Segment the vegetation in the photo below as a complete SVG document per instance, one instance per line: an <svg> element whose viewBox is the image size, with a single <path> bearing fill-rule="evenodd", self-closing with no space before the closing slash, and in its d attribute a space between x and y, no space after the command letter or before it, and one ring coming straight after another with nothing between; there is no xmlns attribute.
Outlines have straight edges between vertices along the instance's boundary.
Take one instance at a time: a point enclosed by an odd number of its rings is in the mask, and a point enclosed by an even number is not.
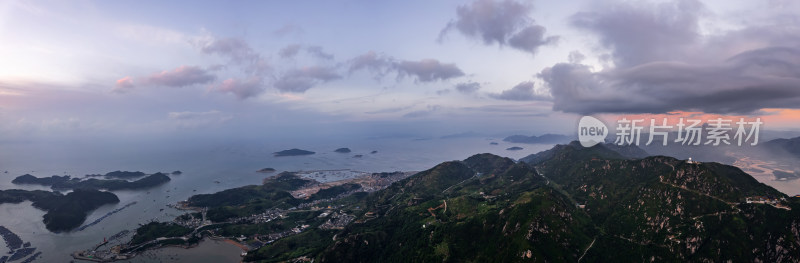
<svg viewBox="0 0 800 263"><path fill-rule="evenodd" d="M77 189L65 195L55 192L51 192L39 190L31 191L14 189L8 190L0 191L0 203L17 203L28 200L33 202L32 206L48 212L43 217L43 221L47 229L53 232L60 232L69 231L80 226L86 219L88 213L103 205L110 204L114 204L119 202L118 197L112 193L88 189Z"/></svg>
<svg viewBox="0 0 800 263"><path fill-rule="evenodd" d="M760 183L737 168L715 163L693 163L662 156L655 156L638 159L630 156L641 151L597 145L588 149L573 143L568 145L560 145L519 162L489 154L475 155L463 161L446 162L395 183L378 192L353 194L328 203L337 207L334 212L355 216L355 220L340 229L321 228L332 219L320 211L292 210L283 218L256 224L231 223L217 227L217 234L232 236L285 232L300 225L309 225L302 232L284 237L247 254L246 261L273 262L312 260L316 262L494 262L537 261L541 262L612 261L617 262L670 261L714 262L727 261L798 262L800 258L800 198L789 198L772 188ZM250 186L190 198L191 204L209 206L208 216L214 218L227 218L258 213L271 208L282 208L334 196L357 189L355 185L345 184L319 192L307 200L295 200L287 192L317 183L289 173L280 173L259 186ZM779 200L792 209L783 209L767 204L749 204L744 200L752 195Z"/></svg>
<svg viewBox="0 0 800 263"><path fill-rule="evenodd" d="M294 149L285 150L273 153L275 154L273 155L279 157L282 156L293 156L310 155L315 154L315 152L293 148Z"/></svg>
<svg viewBox="0 0 800 263"><path fill-rule="evenodd" d="M130 245L136 245L152 240L154 240L159 237L179 237L183 236L192 232L192 229L187 228L173 223L163 222L150 222L149 224L143 225L136 229L136 232L132 238Z"/></svg>
<svg viewBox="0 0 800 263"><path fill-rule="evenodd" d="M121 179L136 178L141 177L146 175L145 173L137 171L136 172L122 171L118 171L120 170L116 171L110 172L104 175L107 178L117 178Z"/></svg>
<svg viewBox="0 0 800 263"><path fill-rule="evenodd" d="M580 258L587 261L797 261L800 250L797 233L800 226L800 198L790 198L788 202L793 210L784 210L767 205L743 203L745 197L754 195L781 198L786 196L761 183L734 167L713 163L693 164L663 156L631 159L630 154L642 154L637 149L612 149L602 145L586 148L573 144L559 146L528 159L535 166L488 154L475 155L462 162L447 162L396 183L381 191L352 201L349 207L360 214L356 223L335 234L335 240L320 243L320 236L328 232L316 229L280 240L248 255L248 260L281 261L305 256L318 261L374 262L441 261L499 262L518 261L576 261Z"/></svg>
<svg viewBox="0 0 800 263"><path fill-rule="evenodd" d="M135 181L129 181L120 179L104 180L93 178L82 180L79 178L72 178L69 176L55 176L38 178L29 174L22 175L14 179L11 183L18 184L35 184L49 186L53 189L95 189L118 190L127 190L147 188L163 184L171 180L166 174L160 173L156 173ZM119 176L129 177L131 173L139 173L137 172L112 172L114 177Z"/></svg>

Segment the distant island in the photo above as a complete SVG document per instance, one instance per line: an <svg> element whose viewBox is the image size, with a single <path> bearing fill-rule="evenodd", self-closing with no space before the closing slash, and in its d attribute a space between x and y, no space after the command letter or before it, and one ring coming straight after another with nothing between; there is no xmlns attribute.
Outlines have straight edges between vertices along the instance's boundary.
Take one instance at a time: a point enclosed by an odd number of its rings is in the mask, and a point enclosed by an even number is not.
<svg viewBox="0 0 800 263"><path fill-rule="evenodd" d="M498 143L496 142L490 142L490 145L498 145Z"/></svg>
<svg viewBox="0 0 800 263"><path fill-rule="evenodd" d="M505 150L514 151L522 150L525 148L515 146L513 147L508 148Z"/></svg>
<svg viewBox="0 0 800 263"><path fill-rule="evenodd" d="M780 155L784 155L788 154L796 158L800 158L800 137L796 137L789 139L776 139L765 142L760 147L770 152L778 152L774 154Z"/></svg>
<svg viewBox="0 0 800 263"><path fill-rule="evenodd" d="M378 153L378 151L374 150L369 153L374 154Z"/></svg>
<svg viewBox="0 0 800 263"><path fill-rule="evenodd" d="M357 155L354 155L353 158L361 158L364 156L360 154Z"/></svg>
<svg viewBox="0 0 800 263"><path fill-rule="evenodd" d="M104 180L93 178L82 180L79 178L71 178L69 175L61 176L54 175L50 177L37 177L27 174L16 177L12 182L14 184L33 184L49 186L53 189L95 189L118 190L132 190L153 187L170 181L170 178L165 174L159 172L135 181L129 181L120 179Z"/></svg>
<svg viewBox="0 0 800 263"><path fill-rule="evenodd" d="M120 203L118 198L114 193L100 191L92 189L77 189L65 195L57 192L52 192L40 190L27 191L27 190L12 189L10 190L0 190L0 204L5 203L19 203L25 201L32 201L34 207L48 212L43 217L43 221L47 229L52 232L62 232L69 231L78 227L84 222L88 214L102 205Z"/></svg>
<svg viewBox="0 0 800 263"><path fill-rule="evenodd" d="M349 153L352 151L348 148L339 148L334 151L334 152L341 153Z"/></svg>
<svg viewBox="0 0 800 263"><path fill-rule="evenodd" d="M104 175L104 177L109 178L114 178L125 179L141 177L147 175L143 172L138 171L134 172L124 171L118 171L120 170L116 171L110 172Z"/></svg>
<svg viewBox="0 0 800 263"><path fill-rule="evenodd" d="M303 150L295 148L291 149L277 152L274 153L274 156L278 157L287 156L293 156L312 155L316 153L312 151Z"/></svg>
<svg viewBox="0 0 800 263"><path fill-rule="evenodd" d="M571 141L571 137L563 135L553 134L546 134L539 136L533 136L515 135L509 136L503 139L503 141L514 143L537 144L545 144L566 143Z"/></svg>
<svg viewBox="0 0 800 263"><path fill-rule="evenodd" d="M272 168L264 168L259 170L256 172L263 173L271 173L276 171L276 169Z"/></svg>
<svg viewBox="0 0 800 263"><path fill-rule="evenodd" d="M181 171L177 170L175 171L174 171L170 174L175 175L181 175L182 173Z"/></svg>

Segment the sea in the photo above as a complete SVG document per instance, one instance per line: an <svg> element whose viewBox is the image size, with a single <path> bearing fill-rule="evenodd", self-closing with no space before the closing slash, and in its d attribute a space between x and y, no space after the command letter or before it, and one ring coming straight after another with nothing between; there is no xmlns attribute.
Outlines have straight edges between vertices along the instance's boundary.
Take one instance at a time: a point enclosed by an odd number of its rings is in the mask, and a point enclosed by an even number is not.
<svg viewBox="0 0 800 263"><path fill-rule="evenodd" d="M134 229L151 221L169 221L184 212L166 206L182 201L195 194L212 193L223 190L247 185L260 184L264 178L285 171L342 170L365 172L421 171L446 161L462 160L479 153L491 153L516 159L553 147L545 144L516 144L503 142L502 138L480 137L458 138L407 138L368 138L357 140L304 139L300 142L292 141L240 140L231 139L213 140L111 142L97 142L89 141L0 143L0 189L51 190L45 186L11 184L12 180L19 175L30 174L39 177L55 175L68 175L79 177L89 174L104 174L111 171L141 171L147 173L181 171L181 175L170 175L171 182L148 189L113 191L121 201L117 204L104 206L92 212L84 222L91 222L132 202L136 203L83 230L64 233L50 233L41 220L45 212L32 207L30 202L0 205L0 225L5 226L43 254L35 262L68 262L72 260L71 253L89 249L123 230L132 232L111 245L129 240ZM241 260L239 248L226 242L204 241L197 249L168 248L151 251L129 262L174 262L181 259L197 262L237 262ZM272 153L293 148L314 151L314 155L275 157ZM276 169L277 173L265 174L255 171L269 167ZM333 150L345 147L351 149L351 153L338 153ZM0 246L0 255L6 255L9 250L4 246ZM525 148L517 151L505 150L515 146ZM346 179L329 177L325 180ZM346 175L356 173L332 173Z"/></svg>
<svg viewBox="0 0 800 263"><path fill-rule="evenodd" d="M35 176L68 175L81 177L87 174L104 174L111 171L141 171L147 173L181 171L181 175L170 175L171 182L152 188L137 190L114 191L121 201L117 204L100 207L89 215L86 222L91 222L132 202L136 203L83 230L64 233L50 233L41 221L45 212L32 207L30 202L0 205L0 225L5 226L43 254L35 262L68 262L72 260L71 253L89 249L121 231L130 230L129 234L111 243L116 244L126 242L138 226L153 221L170 221L183 212L167 207L194 195L214 192L247 185L260 184L264 178L285 171L342 170L365 172L422 171L446 161L462 160L479 153L490 153L515 159L552 148L552 144L518 144L505 142L500 138L474 136L454 138L420 138L408 137L392 138L273 140L248 140L226 139L206 140L110 141L103 142L85 141L47 142L38 141L7 143L0 142L0 189L50 190L46 187L31 185L15 185L10 182L19 175L30 174ZM150 251L128 262L240 262L241 249L229 243L205 239L197 248L186 249L173 247ZM800 180L778 181L767 175L758 175L756 179L789 194L800 187ZM314 155L275 157L272 153L293 148L314 151ZM277 173L265 174L255 171L269 167L276 169ZM351 153L338 153L333 150L344 147L351 149ZM0 255L6 255L9 249L0 245ZM517 146L524 149L515 151L506 149ZM357 173L337 173L344 175ZM326 178L332 180L346 178Z"/></svg>

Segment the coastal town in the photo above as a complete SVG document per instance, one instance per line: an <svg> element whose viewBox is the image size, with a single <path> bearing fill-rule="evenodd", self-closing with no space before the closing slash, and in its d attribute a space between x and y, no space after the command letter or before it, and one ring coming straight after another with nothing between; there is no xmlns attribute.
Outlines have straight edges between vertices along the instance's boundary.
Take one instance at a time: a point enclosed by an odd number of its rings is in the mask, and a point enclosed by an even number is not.
<svg viewBox="0 0 800 263"><path fill-rule="evenodd" d="M209 207L192 207L187 200L167 206L188 212L173 219L169 224L191 230L181 236L161 237L142 243L132 244L132 240L124 243L131 231L125 230L108 238L88 249L71 253L73 258L96 262L110 262L130 259L147 250L171 246L190 248L196 245L201 239L223 240L234 244L242 249L242 256L246 256L248 251L256 250L277 240L301 233L312 226L328 230L339 230L354 222L357 216L342 209L343 205L336 202L357 192L372 192L380 190L399 180L414 174L415 172L369 173L345 170L298 171L298 175L311 179L341 176L345 173L356 177L322 183L317 182L290 193L294 198L310 200L285 209L271 207L263 211L245 216L235 217L219 222L214 222L208 218ZM289 224L293 226L284 230L267 233L255 233L247 235L226 235L222 227L234 225L263 225L273 223L281 225ZM357 188L337 194L328 198L310 199L310 197L321 190L346 184L358 184ZM316 216L312 220L298 219L293 215L313 212Z"/></svg>

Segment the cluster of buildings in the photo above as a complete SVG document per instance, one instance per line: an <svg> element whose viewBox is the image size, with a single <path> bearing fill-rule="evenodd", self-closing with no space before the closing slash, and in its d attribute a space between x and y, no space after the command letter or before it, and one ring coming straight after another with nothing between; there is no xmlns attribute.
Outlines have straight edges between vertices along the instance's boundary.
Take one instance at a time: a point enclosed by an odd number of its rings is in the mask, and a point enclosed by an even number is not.
<svg viewBox="0 0 800 263"><path fill-rule="evenodd" d="M751 204L751 203L760 204L768 204L774 206L774 207L788 210L792 210L789 206L785 204L786 198L776 198L761 196L754 196L752 197L747 197L746 199L746 203Z"/></svg>
<svg viewBox="0 0 800 263"><path fill-rule="evenodd" d="M324 229L342 229L349 224L355 219L355 216L347 214L341 211L337 212L326 212L322 213L319 217L328 217L328 220L326 222L319 226L319 228Z"/></svg>
<svg viewBox="0 0 800 263"><path fill-rule="evenodd" d="M262 213L250 215L251 216L243 217L232 220L233 222L242 223L257 224L262 223L266 223L276 219L283 218L285 217L283 210L275 208L269 209Z"/></svg>

